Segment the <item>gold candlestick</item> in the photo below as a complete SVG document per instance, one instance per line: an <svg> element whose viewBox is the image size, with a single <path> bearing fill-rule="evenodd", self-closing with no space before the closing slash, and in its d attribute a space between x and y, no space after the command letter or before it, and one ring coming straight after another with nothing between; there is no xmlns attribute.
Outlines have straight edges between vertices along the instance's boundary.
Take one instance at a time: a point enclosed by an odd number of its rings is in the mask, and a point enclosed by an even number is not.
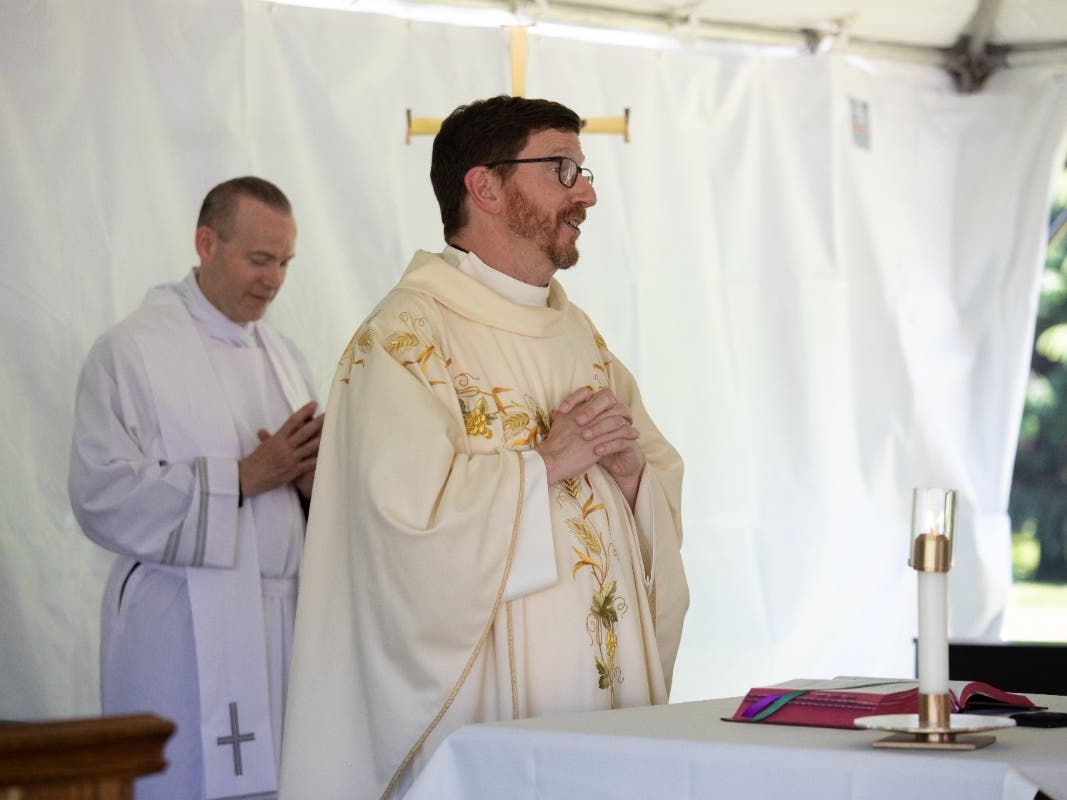
<svg viewBox="0 0 1067 800"><path fill-rule="evenodd" d="M917 572L918 592L918 713L865 717L855 720L856 726L890 731L894 734L875 741L872 746L887 748L972 750L987 746L995 741L994 736L960 736L964 732L982 731L1012 726L1015 720L975 715L952 714L952 701L948 683L947 599L947 574L952 565L952 545L955 532L956 492L950 489L917 489L913 493L911 545L908 562Z"/></svg>

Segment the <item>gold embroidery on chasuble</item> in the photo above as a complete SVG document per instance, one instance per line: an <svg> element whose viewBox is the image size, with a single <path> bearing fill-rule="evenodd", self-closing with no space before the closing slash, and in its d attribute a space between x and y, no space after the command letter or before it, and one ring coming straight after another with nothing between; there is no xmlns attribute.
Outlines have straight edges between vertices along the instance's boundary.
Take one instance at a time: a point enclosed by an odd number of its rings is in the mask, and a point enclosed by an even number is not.
<svg viewBox="0 0 1067 800"><path fill-rule="evenodd" d="M550 426L549 416L538 402L530 395L511 388L494 386L487 388L479 385L479 378L468 372L461 372L453 377L453 386L459 401L467 435L471 437L497 438L514 451L530 449L546 435Z"/></svg>
<svg viewBox="0 0 1067 800"><path fill-rule="evenodd" d="M339 362L337 375L340 382L349 384L352 370L357 365L361 367L365 365L365 359L356 357L357 350L362 354L366 354L372 349L375 337L374 331L366 322L356 332L343 351ZM341 376L342 369L345 373Z"/></svg>
<svg viewBox="0 0 1067 800"><path fill-rule="evenodd" d="M629 608L628 600L618 593L617 580L613 577L612 564L618 558L614 546L600 528L608 522L605 507L597 498L587 475L578 478L556 482L557 497L561 507L572 506L577 514L566 519L566 524L578 546L571 547L576 557L571 572L575 579L582 570L589 570L594 586L585 627L594 656L597 686L608 693L609 707L616 708L615 687L624 681L623 669L615 662L618 644L616 625ZM529 394L513 388L480 385L480 378L469 372L461 371L453 376L453 386L459 399L467 436L472 438L499 439L508 447L518 450L528 449L544 439L551 428L551 418L540 403ZM605 339L594 330L593 342L602 359L593 361L590 388L595 391L610 386L607 369L611 362ZM509 642L511 635L509 614Z"/></svg>
<svg viewBox="0 0 1067 800"><path fill-rule="evenodd" d="M435 337L429 335L426 319L404 311L397 316L403 326L380 339L386 352L408 370L418 370L430 385L440 385L447 381L430 377L430 364L437 363L449 376L459 404L466 434L471 439L497 440L510 449L525 451L544 439L551 429L551 417L532 395L514 388L484 384L482 377L456 368ZM622 669L616 662L618 644L616 625L629 609L628 599L619 594L611 563L618 558L614 545L601 528L608 524L606 507L598 500L587 475L554 483L558 505L572 509L574 514L564 520L573 538L572 551L575 557L571 576L576 579L585 570L592 579L593 590L584 626L592 648L598 688L608 692L610 708L616 708L615 687L624 681ZM343 353L339 367L339 380L347 384L354 366L365 366L365 359L356 355L371 352L379 336L372 317L358 330ZM595 391L610 386L607 369L611 362L605 339L594 330L592 340L602 360L593 360L590 387ZM517 713L513 652L508 652L512 667L513 713ZM514 646L510 603L507 608L509 650Z"/></svg>
<svg viewBox="0 0 1067 800"><path fill-rule="evenodd" d="M565 520L576 544L571 547L575 557L571 576L576 578L583 569L593 577L594 589L586 623L590 644L595 650L594 658L599 688L608 692L610 707L616 708L615 687L624 681L622 669L615 661L618 644L616 625L628 610L628 600L618 593L618 584L612 573L612 562L618 557L613 543L605 537L598 523L609 524L604 504L598 501L587 474L558 482L557 500L561 506L572 506L578 514ZM588 387L594 391L610 387L608 368L612 362L606 342L600 333L594 329L592 333L593 342L603 359L592 364L593 380Z"/></svg>
<svg viewBox="0 0 1067 800"><path fill-rule="evenodd" d="M380 340L387 353L403 366L409 369L417 368L431 386L441 384L446 381L430 379L429 374L431 362L440 361L447 368L451 362L444 356L440 345L428 330L428 324L425 317L419 317L405 311L398 314L397 318L405 328L393 331ZM374 315L362 324L343 352L339 364L339 372L347 366L344 376L337 379L348 384L352 369L356 366L365 366L365 358L356 358L356 351L365 354L371 351L380 335L374 326L378 315Z"/></svg>
<svg viewBox="0 0 1067 800"><path fill-rule="evenodd" d="M604 357L604 360L600 362L594 362L593 366L594 376L594 384L589 387L595 391L603 388L607 388L610 386L607 374L607 368L613 361L606 359L610 354L606 342L600 333L594 330L593 335L594 344Z"/></svg>
<svg viewBox="0 0 1067 800"><path fill-rule="evenodd" d="M610 708L616 708L615 686L625 681L622 670L615 660L618 642L615 626L629 608L626 598L618 594L617 580L613 577L612 564L617 558L614 544L605 536L599 523L607 524L607 514L603 503L598 502L587 474L579 478L567 479L557 482L557 502L578 512L565 521L577 545L571 545L575 558L571 576L575 578L585 569L592 576L594 588L586 621L586 629L594 654L598 688L608 691Z"/></svg>

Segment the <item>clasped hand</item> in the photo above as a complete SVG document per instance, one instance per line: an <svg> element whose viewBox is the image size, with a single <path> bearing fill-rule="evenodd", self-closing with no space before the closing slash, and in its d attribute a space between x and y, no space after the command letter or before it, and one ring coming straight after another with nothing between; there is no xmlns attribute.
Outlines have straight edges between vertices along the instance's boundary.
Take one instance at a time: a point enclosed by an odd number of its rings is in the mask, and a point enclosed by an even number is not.
<svg viewBox="0 0 1067 800"><path fill-rule="evenodd" d="M320 439L324 418L322 414L315 416L316 402L311 401L292 414L273 435L263 428L257 434L261 443L254 451L238 463L239 481L244 497L250 498L291 482L305 498L310 498Z"/></svg>
<svg viewBox="0 0 1067 800"><path fill-rule="evenodd" d="M545 463L549 483L578 476L594 464L600 464L615 480L632 506L646 461L645 455L637 442L639 435L628 407L618 401L609 389L593 390L584 386L567 397L553 413L550 433L535 447Z"/></svg>

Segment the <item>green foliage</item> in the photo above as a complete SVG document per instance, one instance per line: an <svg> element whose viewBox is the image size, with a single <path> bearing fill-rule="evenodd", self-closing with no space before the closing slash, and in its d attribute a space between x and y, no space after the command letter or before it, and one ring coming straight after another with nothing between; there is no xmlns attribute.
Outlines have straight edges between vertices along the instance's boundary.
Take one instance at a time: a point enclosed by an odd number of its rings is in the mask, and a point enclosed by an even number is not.
<svg viewBox="0 0 1067 800"><path fill-rule="evenodd" d="M1044 330L1038 337L1035 343L1035 351L1047 359L1061 365L1067 362L1067 323L1060 323L1051 326Z"/></svg>
<svg viewBox="0 0 1067 800"><path fill-rule="evenodd" d="M617 582L613 580L601 590L595 593L590 611L606 628L610 629L619 621L615 605L615 595Z"/></svg>
<svg viewBox="0 0 1067 800"><path fill-rule="evenodd" d="M1061 234L1051 243L1046 257L1035 334L1035 347L1020 434L1009 508L1016 532L1013 537L1013 565L1016 576L1051 582L1067 581L1067 236ZM1054 221L1067 206L1067 172L1066 168L1061 175L1050 219Z"/></svg>
<svg viewBox="0 0 1067 800"><path fill-rule="evenodd" d="M1032 520L1023 529L1015 532L1012 538L1012 544L1013 582L1032 580L1040 558L1040 546L1036 538L1036 526Z"/></svg>

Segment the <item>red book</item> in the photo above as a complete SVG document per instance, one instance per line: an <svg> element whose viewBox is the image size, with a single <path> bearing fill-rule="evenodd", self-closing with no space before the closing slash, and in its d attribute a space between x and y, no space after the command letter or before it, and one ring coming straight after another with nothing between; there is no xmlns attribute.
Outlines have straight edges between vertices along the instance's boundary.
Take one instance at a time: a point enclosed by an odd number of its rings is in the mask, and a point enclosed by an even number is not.
<svg viewBox="0 0 1067 800"><path fill-rule="evenodd" d="M746 695L729 721L841 728L853 728L856 717L879 715L918 714L918 695L917 682L913 680L901 681L867 678L839 678L832 680L798 680L767 687L753 688ZM1005 711L1037 708L1025 695L1006 692L983 682L951 682L952 713L965 713L981 710L1001 709Z"/></svg>

